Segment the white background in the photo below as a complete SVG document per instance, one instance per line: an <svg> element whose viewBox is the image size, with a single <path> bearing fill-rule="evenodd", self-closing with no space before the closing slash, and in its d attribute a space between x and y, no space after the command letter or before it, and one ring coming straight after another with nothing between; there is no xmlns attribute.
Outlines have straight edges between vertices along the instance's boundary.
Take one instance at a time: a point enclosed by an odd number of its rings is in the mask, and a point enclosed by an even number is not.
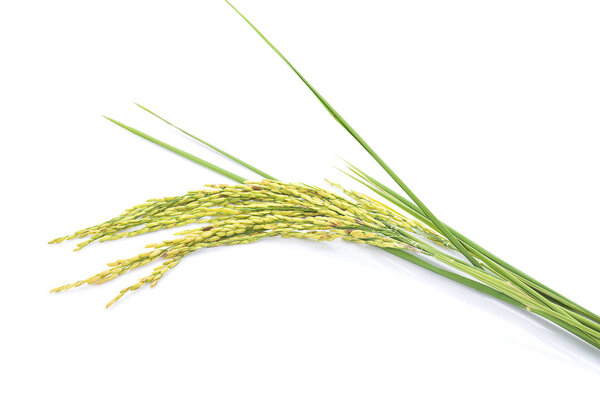
<svg viewBox="0 0 600 407"><path fill-rule="evenodd" d="M0 99L2 252L0 363L0 404L8 406L41 405L191 405L223 406L378 405L563 405L596 400L600 368L600 352L547 323L374 249L343 243L320 243L274 239L244 246L213 249L189 257L155 288L138 290L107 311L103 304L150 269L140 270L99 287L86 287L53 296L48 289L100 272L105 262L139 253L145 244L170 236L170 232L88 247L72 254L73 242L49 247L47 240L104 220L148 198L179 194L225 179L121 130L100 117L104 113L241 173L248 174L167 128L131 103L141 102L183 127L283 179L323 185L324 177L356 187L334 168L346 158L386 181L386 177L278 58L223 1L4 1L0 7ZM600 312L598 153L600 94L600 7L597 1L449 1L237 0L236 5L252 19L443 220L537 278L596 312Z"/></svg>

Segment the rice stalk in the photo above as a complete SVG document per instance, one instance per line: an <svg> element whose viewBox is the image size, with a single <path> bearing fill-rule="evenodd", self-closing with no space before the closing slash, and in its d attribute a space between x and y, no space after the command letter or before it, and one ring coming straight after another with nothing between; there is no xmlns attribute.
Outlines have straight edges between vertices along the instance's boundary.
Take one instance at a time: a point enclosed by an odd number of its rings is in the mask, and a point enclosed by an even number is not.
<svg viewBox="0 0 600 407"><path fill-rule="evenodd" d="M166 273L175 267L187 256L201 249L225 245L252 243L266 237L300 238L327 241L338 239L375 246L422 267L505 302L527 310L551 321L600 350L600 317L545 286L489 252L439 220L396 174L248 19L225 0L296 74L337 122L349 132L408 196L409 200L350 164L348 175L397 207L392 208L367 196L333 184L343 195L309 185L280 182L270 175L178 127L143 106L138 106L190 137L266 179L259 182L251 182L236 174L152 137L145 133L112 119L107 119L134 134L215 172L236 181L238 185L210 185L206 188L179 196L151 200L131 208L103 223L83 229L49 242L57 243L73 239L85 239L74 248L80 250L95 242L105 242L171 228L194 224L194 228L176 233L173 239L148 245L150 250L133 257L108 263L109 268L88 278L55 288L54 293L87 284L99 285L153 262L162 261L160 265L136 283L123 289L106 307L111 305L128 293L146 286L154 287ZM438 267L439 262L449 268Z"/></svg>

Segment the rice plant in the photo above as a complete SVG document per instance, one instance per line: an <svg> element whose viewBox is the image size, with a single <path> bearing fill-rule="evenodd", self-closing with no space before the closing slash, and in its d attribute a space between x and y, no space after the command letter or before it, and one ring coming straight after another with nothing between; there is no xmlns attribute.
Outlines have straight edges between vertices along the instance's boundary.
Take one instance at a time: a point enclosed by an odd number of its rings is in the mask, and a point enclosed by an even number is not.
<svg viewBox="0 0 600 407"><path fill-rule="evenodd" d="M252 181L161 141L141 131L109 118L113 123L134 134L230 179L236 183L229 185L208 185L203 189L172 197L153 199L129 209L107 221L49 242L57 243L73 239L83 239L74 250L79 250L94 242L105 242L171 228L190 225L190 229L176 233L172 239L148 245L150 250L133 257L108 263L108 269L83 280L55 288L51 292L59 292L86 284L102 284L149 263L161 262L154 270L135 284L123 289L107 306L112 305L126 294L146 286L154 287L166 273L179 264L186 256L199 250L217 246L252 243L266 237L298 238L325 241L341 239L354 243L371 245L480 292L543 317L600 350L600 317L548 287L493 254L440 220L431 211L371 147L262 33L229 2L225 0L250 26L298 77L332 116L371 156L386 172L395 183L392 187L378 180L351 164L343 171L349 178L365 186L388 204L332 183L328 189L297 183L282 182L267 173L178 127L145 107L140 107L167 124L255 173L259 180Z"/></svg>

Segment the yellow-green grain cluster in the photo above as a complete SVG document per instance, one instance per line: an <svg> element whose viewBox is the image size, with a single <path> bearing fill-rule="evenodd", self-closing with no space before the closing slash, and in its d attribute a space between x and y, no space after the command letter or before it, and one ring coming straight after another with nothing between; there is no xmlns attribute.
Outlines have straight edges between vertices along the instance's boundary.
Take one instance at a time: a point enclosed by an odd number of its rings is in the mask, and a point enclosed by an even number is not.
<svg viewBox="0 0 600 407"><path fill-rule="evenodd" d="M75 250L79 250L96 241L101 242L134 236L159 230L195 224L193 229L177 232L173 239L148 245L151 250L130 258L108 263L109 269L83 280L56 288L51 291L56 292L87 284L102 284L132 270L156 261L163 260L161 264L135 284L122 290L107 306L111 305L129 291L134 291L146 285L155 286L165 273L174 267L187 255L199 249L218 246L250 243L265 237L299 238L326 241L339 239L386 248L393 248L421 252L416 246L411 244L410 235L420 235L444 245L448 244L443 238L425 226L360 193L344 190L345 197L317 187L269 180L232 185L207 185L206 189L190 192L184 195L150 200L143 204L135 206L109 221L87 228L49 242L55 243L78 238L86 239L78 244Z"/></svg>

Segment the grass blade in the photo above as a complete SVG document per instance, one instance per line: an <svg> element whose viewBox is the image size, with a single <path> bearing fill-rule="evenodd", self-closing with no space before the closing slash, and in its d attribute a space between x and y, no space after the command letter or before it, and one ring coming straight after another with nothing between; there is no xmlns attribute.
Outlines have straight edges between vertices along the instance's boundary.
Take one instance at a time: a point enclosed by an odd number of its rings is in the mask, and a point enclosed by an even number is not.
<svg viewBox="0 0 600 407"><path fill-rule="evenodd" d="M203 144L218 153L241 165L246 168L255 173L266 179L276 180L277 179L255 167L232 155L202 139L173 124L157 114L145 107L137 103L134 103L139 107L181 132L195 140Z"/></svg>
<svg viewBox="0 0 600 407"><path fill-rule="evenodd" d="M128 131L138 136L147 140L191 161L215 172L233 180L239 183L243 183L247 180L240 176L204 160L200 158L150 136L149 135L115 120L111 118L103 116L108 120Z"/></svg>

